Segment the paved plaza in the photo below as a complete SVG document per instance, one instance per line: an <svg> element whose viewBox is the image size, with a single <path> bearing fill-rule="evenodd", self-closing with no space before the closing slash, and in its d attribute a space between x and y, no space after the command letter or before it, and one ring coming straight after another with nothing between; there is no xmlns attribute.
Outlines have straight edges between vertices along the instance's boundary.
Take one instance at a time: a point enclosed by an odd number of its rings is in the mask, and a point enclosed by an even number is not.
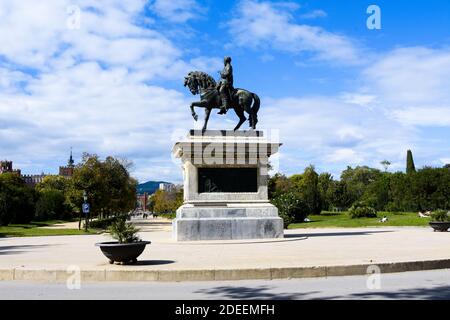
<svg viewBox="0 0 450 320"><path fill-rule="evenodd" d="M444 268L448 268L450 259L450 234L433 232L431 228L405 227L392 227L345 229L305 229L285 230L285 239L218 241L176 242L171 238L171 225L169 221L158 219L134 220L141 229L141 238L152 242L140 257L137 265L110 265L95 243L112 240L108 234L79 236L60 236L13 238L0 238L0 280L63 280L67 277L66 271L69 266L79 267L87 280L150 280L173 281L198 280L266 279L300 277L316 277L336 275L364 274L368 265L382 265L381 272L390 272ZM387 269L391 263L397 263L400 267Z"/></svg>

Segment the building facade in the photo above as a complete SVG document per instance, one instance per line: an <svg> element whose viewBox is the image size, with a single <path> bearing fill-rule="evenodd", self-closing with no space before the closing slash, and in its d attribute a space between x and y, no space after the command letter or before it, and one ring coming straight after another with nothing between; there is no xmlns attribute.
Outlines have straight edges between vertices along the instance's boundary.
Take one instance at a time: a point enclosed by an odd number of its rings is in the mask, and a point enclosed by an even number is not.
<svg viewBox="0 0 450 320"><path fill-rule="evenodd" d="M7 173L16 173L24 179L25 184L31 187L35 187L39 183L43 181L45 177L52 175L43 173L39 174L30 174L22 175L20 169L13 169L13 162L11 161L5 160L0 162L0 174ZM59 176L67 178L72 178L75 166L71 149L70 156L68 162L66 166L59 166Z"/></svg>
<svg viewBox="0 0 450 320"><path fill-rule="evenodd" d="M175 187L175 185L171 183L160 183L159 186L159 190L167 192L171 192L174 191Z"/></svg>
<svg viewBox="0 0 450 320"><path fill-rule="evenodd" d="M71 149L70 156L68 162L69 163L65 166L60 166L59 169L59 175L64 177L69 178L73 176L74 168L75 167L73 158L72 154L72 150Z"/></svg>
<svg viewBox="0 0 450 320"><path fill-rule="evenodd" d="M15 173L19 175L21 175L21 170L19 169L13 169L13 163L12 161L4 160L5 161L0 161L0 174L5 173Z"/></svg>
<svg viewBox="0 0 450 320"><path fill-rule="evenodd" d="M41 182L42 182L45 177L50 176L47 174L42 173L38 175L22 175L22 177L24 180L26 185L30 187L34 187Z"/></svg>

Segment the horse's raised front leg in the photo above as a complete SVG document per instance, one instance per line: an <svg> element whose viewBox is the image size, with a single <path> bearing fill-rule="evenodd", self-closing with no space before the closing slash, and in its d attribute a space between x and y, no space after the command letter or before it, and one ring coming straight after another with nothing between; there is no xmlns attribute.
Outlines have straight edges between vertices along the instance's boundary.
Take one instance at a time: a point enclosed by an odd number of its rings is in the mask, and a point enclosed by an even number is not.
<svg viewBox="0 0 450 320"><path fill-rule="evenodd" d="M194 106L194 103L191 103L190 107L192 116L196 122L198 120L198 116L195 111L194 108L195 104Z"/></svg>
<svg viewBox="0 0 450 320"><path fill-rule="evenodd" d="M195 111L194 108L196 106L198 106L202 103L200 102L195 102L191 103L190 107L192 116L196 122L198 120L198 116Z"/></svg>
<svg viewBox="0 0 450 320"><path fill-rule="evenodd" d="M206 131L207 126L209 119L211 111L212 110L208 108L206 109L205 110L205 116L204 125L202 129L203 132Z"/></svg>

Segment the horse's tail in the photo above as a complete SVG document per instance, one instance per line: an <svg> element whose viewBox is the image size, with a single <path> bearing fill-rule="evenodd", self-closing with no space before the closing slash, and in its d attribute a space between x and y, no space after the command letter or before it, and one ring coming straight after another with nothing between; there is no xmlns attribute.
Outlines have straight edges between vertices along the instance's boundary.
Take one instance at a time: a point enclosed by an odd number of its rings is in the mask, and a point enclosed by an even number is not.
<svg viewBox="0 0 450 320"><path fill-rule="evenodd" d="M253 100L254 100L253 104L251 108L255 115L257 115L258 112L260 108L260 99L258 95L254 93L252 93Z"/></svg>

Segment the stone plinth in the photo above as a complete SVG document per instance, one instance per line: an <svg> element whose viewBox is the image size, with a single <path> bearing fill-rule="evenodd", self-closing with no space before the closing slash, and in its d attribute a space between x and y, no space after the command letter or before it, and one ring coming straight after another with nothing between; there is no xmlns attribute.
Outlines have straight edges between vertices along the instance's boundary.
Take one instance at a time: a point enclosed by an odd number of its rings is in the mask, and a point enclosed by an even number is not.
<svg viewBox="0 0 450 320"><path fill-rule="evenodd" d="M207 131L203 132L191 130L185 141L177 142L173 148L173 155L182 161L184 185L184 203L177 211L177 216L173 223L173 236L177 241L250 239L283 237L283 220L279 218L277 208L268 202L268 160L271 155L277 152L281 144L277 142L271 142L264 138L262 131Z"/></svg>

